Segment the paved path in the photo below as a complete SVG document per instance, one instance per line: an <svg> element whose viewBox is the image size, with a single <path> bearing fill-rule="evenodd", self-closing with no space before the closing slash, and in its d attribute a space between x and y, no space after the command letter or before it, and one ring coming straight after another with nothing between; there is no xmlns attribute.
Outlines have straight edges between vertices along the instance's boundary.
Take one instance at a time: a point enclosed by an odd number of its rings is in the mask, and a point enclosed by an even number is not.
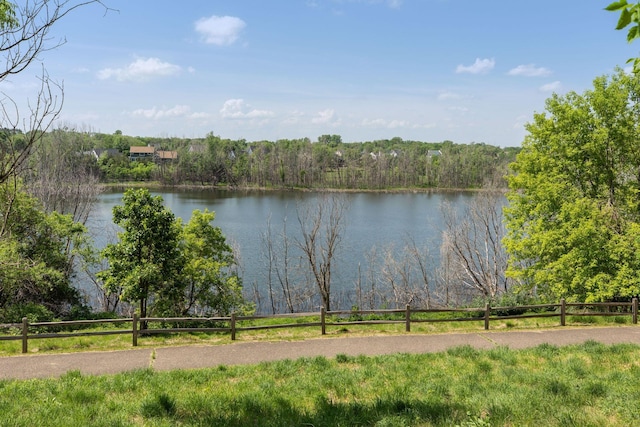
<svg viewBox="0 0 640 427"><path fill-rule="evenodd" d="M624 343L640 344L640 326L621 326L617 327L574 328L525 331L437 334L424 335L408 334L393 336L351 337L310 339L301 341L261 342L242 342L210 346L200 345L137 349L103 352L88 352L64 354L46 354L0 357L0 379L20 379L58 377L71 370L78 370L84 374L110 374L150 367L159 371L179 369L192 369L225 365L254 364L262 362L318 356L334 357L339 354L353 355L378 355L394 353L423 353L443 351L451 347L469 345L479 349L487 349L502 346L518 349L549 343L560 346L582 343L589 340L594 340L605 344Z"/></svg>

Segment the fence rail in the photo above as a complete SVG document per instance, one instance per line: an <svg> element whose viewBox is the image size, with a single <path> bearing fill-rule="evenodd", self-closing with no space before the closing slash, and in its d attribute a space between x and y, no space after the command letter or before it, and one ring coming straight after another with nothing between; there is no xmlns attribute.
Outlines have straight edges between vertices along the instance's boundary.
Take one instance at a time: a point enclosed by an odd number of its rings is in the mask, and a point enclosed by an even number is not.
<svg viewBox="0 0 640 427"><path fill-rule="evenodd" d="M144 335L192 332L218 332L229 333L232 340L236 340L237 332L242 331L307 327L320 327L321 334L325 335L327 326L394 324L404 324L406 332L411 332L411 323L435 323L439 322L484 321L484 330L489 330L491 321L514 319L560 317L560 326L565 326L567 316L631 316L633 325L638 323L638 298L633 298L632 302L594 303L568 303L563 300L559 303L503 307L492 307L488 304L483 308L457 308L412 309L408 304L405 309L351 310L325 311L288 314L239 316L232 314L228 317L170 317L164 318L152 317L140 318L137 314L130 318L49 322L29 322L26 317L19 324L0 324L0 330L12 330L20 332L10 335L0 335L0 341L22 340L22 353L28 353L28 341L36 339L127 334L132 335L132 345L137 347L139 336ZM48 332L37 331L33 333L34 328L45 329L69 329L74 326L89 326L102 324L131 324L130 328L98 331ZM262 319L302 319L306 321L286 323L242 326L237 323ZM467 314L467 316L444 318L418 318L413 315L438 313ZM216 326L200 327L188 326L180 327L176 325L186 323L212 323ZM159 324L168 327L140 329L140 325ZM391 318L381 319L362 319L369 315L387 316ZM530 312L540 309L547 312ZM307 319L317 317L317 322ZM521 314L499 314L517 312Z"/></svg>

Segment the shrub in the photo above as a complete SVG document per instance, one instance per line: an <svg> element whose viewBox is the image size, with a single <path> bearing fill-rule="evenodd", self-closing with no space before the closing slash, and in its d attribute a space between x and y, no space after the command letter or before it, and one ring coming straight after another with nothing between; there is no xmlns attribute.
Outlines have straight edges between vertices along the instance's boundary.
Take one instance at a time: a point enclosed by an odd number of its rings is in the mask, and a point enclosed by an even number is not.
<svg viewBox="0 0 640 427"><path fill-rule="evenodd" d="M22 323L22 318L26 317L30 323L39 322L50 321L54 320L54 314L43 305L29 302L31 303L11 305L7 306L0 310L0 321L4 323Z"/></svg>

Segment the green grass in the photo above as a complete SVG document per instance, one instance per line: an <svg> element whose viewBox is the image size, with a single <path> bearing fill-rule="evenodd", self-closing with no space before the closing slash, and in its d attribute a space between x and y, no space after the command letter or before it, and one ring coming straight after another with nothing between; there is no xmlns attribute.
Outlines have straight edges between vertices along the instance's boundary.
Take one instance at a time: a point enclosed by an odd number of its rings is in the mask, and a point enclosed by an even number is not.
<svg viewBox="0 0 640 427"><path fill-rule="evenodd" d="M436 426L625 426L636 424L640 404L640 346L627 344L608 346L593 341L578 346L558 347L547 344L524 350L510 350L505 346L482 352L466 345L440 353L414 355L402 354L374 357L339 355L335 358L315 357L245 366L221 366L217 368L186 371L158 372L148 369L109 376L85 376L72 371L59 379L16 381L0 381L0 426L57 426L80 425L103 426Z"/></svg>

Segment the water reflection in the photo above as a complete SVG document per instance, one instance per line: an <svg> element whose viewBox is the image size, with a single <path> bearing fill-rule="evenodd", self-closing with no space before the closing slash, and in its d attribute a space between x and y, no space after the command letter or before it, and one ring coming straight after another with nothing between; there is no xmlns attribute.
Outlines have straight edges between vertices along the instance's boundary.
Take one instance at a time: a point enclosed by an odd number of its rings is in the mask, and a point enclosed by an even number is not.
<svg viewBox="0 0 640 427"><path fill-rule="evenodd" d="M438 265L443 226L441 204L447 202L456 208L462 208L475 194L465 192L419 193L343 193L349 206L345 219L345 230L340 251L336 256L332 281L335 293L352 291L358 278L358 266L364 269L369 261L368 256L374 248L380 251L393 247L400 251L409 237L420 246L425 245L429 251L429 263L433 266ZM267 281L267 257L263 236L270 220L273 234L281 233L285 219L287 223L287 233L291 241L300 237L296 208L302 203L315 203L322 194L311 192L277 191L154 191L153 194L162 196L166 206L187 222L195 209L215 211L216 217L213 225L220 227L227 238L240 252L242 263L242 277L246 289L255 287L263 294ZM88 226L100 247L116 237L111 219L112 208L123 200L121 191L101 194Z"/></svg>

